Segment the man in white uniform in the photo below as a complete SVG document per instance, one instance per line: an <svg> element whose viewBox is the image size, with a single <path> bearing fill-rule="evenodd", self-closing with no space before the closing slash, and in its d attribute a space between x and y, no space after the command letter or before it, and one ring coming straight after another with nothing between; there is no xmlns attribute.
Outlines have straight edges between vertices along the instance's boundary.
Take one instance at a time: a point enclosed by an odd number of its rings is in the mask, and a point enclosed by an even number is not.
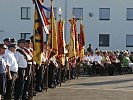
<svg viewBox="0 0 133 100"><path fill-rule="evenodd" d="M14 100L21 100L23 92L25 80L25 73L27 66L27 57L24 51L23 51L25 44L25 40L24 39L20 39L17 41L18 45L17 43L18 47L16 50L15 56L17 60L18 64L18 79L16 81L15 87Z"/></svg>
<svg viewBox="0 0 133 100"><path fill-rule="evenodd" d="M5 54L4 57L8 68L7 69L7 81L6 86L7 84L6 93L4 96L4 100L11 100L13 91L14 89L15 82L17 77L18 67L18 65L15 57L14 54L16 50L16 46L17 48L16 44L10 44L9 46L8 44L8 49Z"/></svg>
<svg viewBox="0 0 133 100"><path fill-rule="evenodd" d="M6 82L6 64L5 60L3 56L4 53L5 55L5 51L7 47L6 45L0 43L0 100L1 100L1 95L3 94L4 95L6 91L5 92L6 88L6 85L5 87L6 84L5 85Z"/></svg>

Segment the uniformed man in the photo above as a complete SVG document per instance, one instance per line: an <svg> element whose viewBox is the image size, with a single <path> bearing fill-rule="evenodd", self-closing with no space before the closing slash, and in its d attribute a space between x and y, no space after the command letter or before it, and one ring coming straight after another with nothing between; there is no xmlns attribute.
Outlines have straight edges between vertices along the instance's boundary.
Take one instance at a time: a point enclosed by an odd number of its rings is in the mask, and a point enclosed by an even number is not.
<svg viewBox="0 0 133 100"><path fill-rule="evenodd" d="M48 87L50 88L54 88L55 86L54 82L55 78L54 75L55 73L54 72L56 68L57 64L55 57L55 53L51 52L50 57L50 61L49 65L48 69L49 67L48 72Z"/></svg>
<svg viewBox="0 0 133 100"><path fill-rule="evenodd" d="M13 39L10 39L11 43L16 43L16 39L15 38L11 38Z"/></svg>
<svg viewBox="0 0 133 100"><path fill-rule="evenodd" d="M4 94L5 94L6 86L5 88L6 78L6 63L4 58L3 55L5 52L6 47L7 49L6 45L0 43L0 97L1 99L1 95Z"/></svg>
<svg viewBox="0 0 133 100"><path fill-rule="evenodd" d="M25 45L24 49L23 49L27 57L27 62L28 62L26 71L25 82L24 88L23 97L24 100L29 98L32 97L30 93L32 89L32 85L34 84L30 83L33 81L31 81L32 75L32 63L33 53L32 55L33 49L32 51L31 44L32 44L30 38L29 40L25 40Z"/></svg>
<svg viewBox="0 0 133 100"><path fill-rule="evenodd" d="M10 44L9 46L8 44L8 49L5 54L4 56L7 66L7 79L6 88L7 86L6 90L6 94L4 96L4 100L11 100L14 88L15 83L17 76L18 69L18 65L15 57L14 54L16 50L16 46L17 48L16 44Z"/></svg>
<svg viewBox="0 0 133 100"><path fill-rule="evenodd" d="M23 51L25 44L25 40L23 39L19 39L17 42L18 48L16 50L15 56L17 60L18 64L18 79L16 81L15 88L14 99L17 100L21 100L21 99L23 92L25 80L25 73L27 66L27 57L24 51Z"/></svg>
<svg viewBox="0 0 133 100"><path fill-rule="evenodd" d="M11 40L10 38L9 38L5 38L3 41L6 46L8 47L9 44L10 46Z"/></svg>

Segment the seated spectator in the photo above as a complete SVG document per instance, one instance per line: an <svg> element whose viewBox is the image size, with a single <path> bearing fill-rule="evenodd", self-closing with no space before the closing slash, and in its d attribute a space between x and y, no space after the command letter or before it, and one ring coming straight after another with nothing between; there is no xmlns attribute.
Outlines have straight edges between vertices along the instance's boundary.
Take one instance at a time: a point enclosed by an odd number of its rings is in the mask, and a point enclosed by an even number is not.
<svg viewBox="0 0 133 100"><path fill-rule="evenodd" d="M91 52L90 53L90 54L88 58L89 58L90 65L91 64L93 64L94 60L94 56L95 58L94 53L93 51Z"/></svg>
<svg viewBox="0 0 133 100"><path fill-rule="evenodd" d="M132 63L133 63L133 52L132 50L129 57Z"/></svg>
<svg viewBox="0 0 133 100"><path fill-rule="evenodd" d="M114 75L114 70L113 65L112 65L109 57L107 51L103 52L102 62L105 68L105 71L108 71L108 73L110 76Z"/></svg>
<svg viewBox="0 0 133 100"><path fill-rule="evenodd" d="M85 54L83 58L82 59L82 63L85 65L89 65L90 64L89 61L88 52L85 52Z"/></svg>
<svg viewBox="0 0 133 100"><path fill-rule="evenodd" d="M118 71L118 74L122 74L122 68L120 60L118 59L114 53L115 52L110 52L110 56L109 56L112 64L114 67L115 72L116 70L116 74Z"/></svg>
<svg viewBox="0 0 133 100"><path fill-rule="evenodd" d="M102 65L101 60L102 60L102 56L100 55L100 51L96 51L96 56L94 58L94 63L100 65Z"/></svg>
<svg viewBox="0 0 133 100"><path fill-rule="evenodd" d="M88 74L90 74L90 70L91 68L89 59L88 54L88 52L85 52L85 54L83 58L82 59L82 63L84 67L85 65L84 72L86 72Z"/></svg>
<svg viewBox="0 0 133 100"><path fill-rule="evenodd" d="M118 58L122 64L123 58L123 51L120 51L120 55L119 53Z"/></svg>
<svg viewBox="0 0 133 100"><path fill-rule="evenodd" d="M98 74L103 74L104 67L101 61L102 61L102 57L100 53L100 51L96 51L96 55L95 55L93 64L93 68L96 72L94 73L97 73L97 71L100 73ZM97 70L98 68L99 70Z"/></svg>
<svg viewBox="0 0 133 100"><path fill-rule="evenodd" d="M124 55L123 60L123 65L126 66L131 67L131 68L133 72L133 64L130 59L129 56L128 52L126 50L123 55Z"/></svg>

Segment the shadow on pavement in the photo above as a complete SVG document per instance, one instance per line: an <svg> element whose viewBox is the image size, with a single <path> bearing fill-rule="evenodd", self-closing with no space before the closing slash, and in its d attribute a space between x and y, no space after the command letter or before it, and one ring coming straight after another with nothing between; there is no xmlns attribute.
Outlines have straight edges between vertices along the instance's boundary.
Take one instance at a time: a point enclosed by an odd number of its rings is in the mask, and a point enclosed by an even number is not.
<svg viewBox="0 0 133 100"><path fill-rule="evenodd" d="M82 85L89 86L100 85L104 85L115 84L124 83L128 82L133 81L133 79L129 79L125 80L117 80L109 81L99 82L85 83L73 84L76 85Z"/></svg>

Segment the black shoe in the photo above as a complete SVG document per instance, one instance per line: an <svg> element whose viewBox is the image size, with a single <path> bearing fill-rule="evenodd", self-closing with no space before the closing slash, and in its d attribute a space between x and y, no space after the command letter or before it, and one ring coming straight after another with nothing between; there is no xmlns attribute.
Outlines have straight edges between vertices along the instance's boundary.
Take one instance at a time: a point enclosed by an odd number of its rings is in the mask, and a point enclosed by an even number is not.
<svg viewBox="0 0 133 100"><path fill-rule="evenodd" d="M41 87L37 87L36 86L35 91L40 92L42 92L42 88Z"/></svg>
<svg viewBox="0 0 133 100"><path fill-rule="evenodd" d="M36 96L36 91L33 91L33 96Z"/></svg>
<svg viewBox="0 0 133 100"><path fill-rule="evenodd" d="M54 88L54 87L53 83L52 85L48 86L50 88Z"/></svg>

